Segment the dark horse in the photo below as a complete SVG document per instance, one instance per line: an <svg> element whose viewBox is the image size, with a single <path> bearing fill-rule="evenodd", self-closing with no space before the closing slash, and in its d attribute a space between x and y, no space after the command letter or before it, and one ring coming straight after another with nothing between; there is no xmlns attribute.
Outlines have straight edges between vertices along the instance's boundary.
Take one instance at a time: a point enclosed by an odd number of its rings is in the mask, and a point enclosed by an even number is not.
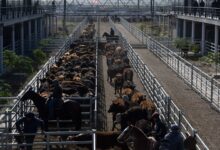
<svg viewBox="0 0 220 150"><path fill-rule="evenodd" d="M112 36L108 33L106 32L104 32L102 36L102 37L106 37L106 41L109 42L115 41L117 44L119 40L119 36L116 35Z"/></svg>
<svg viewBox="0 0 220 150"><path fill-rule="evenodd" d="M59 119L63 120L67 119L71 119L74 124L75 124L75 128L76 130L80 130L81 128L81 108L79 103L75 101L71 100L66 100L62 105L62 106L59 113ZM46 98L40 96L39 94L35 92L31 89L29 89L23 96L21 99L21 101L32 100L34 104L37 108L39 113L39 117L45 122L46 128L47 130L48 118L48 111L47 102L46 104L47 99L44 99Z"/></svg>
<svg viewBox="0 0 220 150"><path fill-rule="evenodd" d="M132 125L128 126L118 137L117 140L121 143L122 143L126 142L130 140L134 142L134 145L133 150L155 150L156 148L156 140L152 137L147 137L142 130Z"/></svg>

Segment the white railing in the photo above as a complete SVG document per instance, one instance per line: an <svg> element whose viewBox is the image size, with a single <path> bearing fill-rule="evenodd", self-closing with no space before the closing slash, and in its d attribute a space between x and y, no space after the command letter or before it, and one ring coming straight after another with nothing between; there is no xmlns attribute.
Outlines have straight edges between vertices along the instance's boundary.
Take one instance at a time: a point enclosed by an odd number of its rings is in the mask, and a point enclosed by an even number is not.
<svg viewBox="0 0 220 150"><path fill-rule="evenodd" d="M23 102L20 101L20 99L26 92L30 87L33 87L35 91L37 91L40 85L39 79L40 79L44 78L51 65L52 65L68 50L70 46L73 42L75 40L80 36L82 30L87 23L87 18L86 18L75 28L73 32L68 38L62 47L56 55L56 56L50 58L48 61L42 68L34 77L25 87L19 94L16 98L4 97L1 99L10 99L13 101L13 105L10 104L7 108L4 108L7 110L0 115L1 119L0 126L1 124L1 132L6 132L1 134L5 134L9 135L10 134L17 134L15 133L9 133L13 131L14 131L15 125L16 120L23 116L24 112L28 111L33 110L34 107L31 101ZM86 115L89 116L90 128L89 130L96 128L97 112L97 67L98 69L97 62L98 52L96 52L96 75L95 96L93 97L86 97L82 98L78 97L74 97L74 100L80 99L80 102L89 100L88 104L90 108L89 112L82 112L82 115ZM94 135L93 136L93 141L92 139L93 146L93 150L97 149L96 148L95 143L96 143L96 139ZM1 143L0 147L5 146L3 141L1 141ZM8 146L13 145L13 143L8 143ZM85 106L86 107L85 102L83 102ZM53 120L52 122L56 121L57 120ZM72 97L68 97L68 99L71 98ZM50 133L48 132L48 134L52 134Z"/></svg>
<svg viewBox="0 0 220 150"><path fill-rule="evenodd" d="M183 79L188 84L203 97L211 103L216 109L220 110L220 83L212 77L207 74L201 70L197 67L187 61L179 56L178 55L178 54L174 52L157 41L153 39L149 36L142 32L136 27L130 24L125 20L121 17L121 22L123 26L137 38L141 41L143 36L144 42L149 50L150 50L163 61Z"/></svg>
<svg viewBox="0 0 220 150"><path fill-rule="evenodd" d="M128 56L132 65L134 69L137 73L145 89L148 93L150 97L154 102L156 104L157 108L161 115L163 120L167 122L169 126L172 122L178 124L181 129L182 133L188 133L195 136L197 141L197 149L202 150L210 150L200 137L196 131L191 125L182 112L175 104L172 100L171 98L166 92L153 74L149 69L147 66L140 57L126 40L126 39L121 36L121 41L123 46L128 52ZM138 33L137 31L137 35L142 38L142 36L139 31ZM115 28L113 29L119 33L119 31ZM113 27L115 27L112 21L111 23Z"/></svg>
<svg viewBox="0 0 220 150"><path fill-rule="evenodd" d="M17 133L1 133L0 131L0 140L3 141L5 141L0 144L0 148L3 149L7 149L10 147L11 149L15 149L21 146L33 146L33 147L37 146L42 148L39 149L43 149L50 150L51 145L52 146L55 145L60 147L60 149L64 148L64 146L70 145L82 145L87 144L91 145L93 150L97 149L96 148L96 146L93 141L95 141L96 135L95 137L96 130L92 129L94 130L88 131L65 131L47 132L42 132L44 133L39 132L34 134L23 134L23 136L29 136L33 135L37 137L44 136L44 140L40 141L36 141L33 143L26 143L18 144L16 141L12 140L15 136L19 136L19 134ZM61 136L59 137L66 136L73 136L78 134L89 134L91 137L91 139L87 140L79 141L67 140L69 139L64 140L60 138L52 138L50 137L57 136Z"/></svg>

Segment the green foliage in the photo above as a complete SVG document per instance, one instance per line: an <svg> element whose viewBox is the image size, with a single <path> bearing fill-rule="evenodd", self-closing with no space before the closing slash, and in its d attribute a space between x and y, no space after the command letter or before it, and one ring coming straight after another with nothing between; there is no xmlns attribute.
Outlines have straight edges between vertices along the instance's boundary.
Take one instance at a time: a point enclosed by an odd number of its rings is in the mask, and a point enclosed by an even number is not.
<svg viewBox="0 0 220 150"><path fill-rule="evenodd" d="M33 58L35 62L36 66L37 66L41 64L45 61L47 57L46 53L45 53L40 49L35 49L33 52Z"/></svg>
<svg viewBox="0 0 220 150"><path fill-rule="evenodd" d="M183 49L187 49L188 48L189 50L190 42L184 38L178 38L176 39L175 39L174 43L176 47L176 48Z"/></svg>
<svg viewBox="0 0 220 150"><path fill-rule="evenodd" d="M23 73L29 73L33 72L33 68L32 65L33 61L29 57L21 56L16 55L15 52L7 50L6 49L3 53L4 60L4 64L6 67L7 72L10 73L16 72Z"/></svg>
<svg viewBox="0 0 220 150"><path fill-rule="evenodd" d="M15 72L24 73L32 73L33 72L33 68L32 63L33 65L33 60L31 58L23 56L19 56L19 60L18 60L16 65Z"/></svg>
<svg viewBox="0 0 220 150"><path fill-rule="evenodd" d="M0 80L0 97L7 97L11 96L11 91L10 93L11 86L9 84L2 80ZM8 102L7 101L6 99L1 99L0 102L0 104L4 104Z"/></svg>
<svg viewBox="0 0 220 150"><path fill-rule="evenodd" d="M141 23L139 27L141 31L142 31L146 30L146 27L144 23Z"/></svg>
<svg viewBox="0 0 220 150"><path fill-rule="evenodd" d="M220 61L220 53L218 52L219 53L208 52L208 54L200 58L200 62L201 61L205 62L209 64L215 63L219 63Z"/></svg>
<svg viewBox="0 0 220 150"><path fill-rule="evenodd" d="M190 45L190 48L192 52L197 53L200 51L200 46L201 45L197 44L194 43Z"/></svg>
<svg viewBox="0 0 220 150"><path fill-rule="evenodd" d="M44 47L48 45L50 43L51 39L47 38L48 39L44 39L40 40L39 45L40 47Z"/></svg>
<svg viewBox="0 0 220 150"><path fill-rule="evenodd" d="M18 55L15 54L15 52L9 50L5 50L3 53L4 60L4 64L6 67L8 72L9 72L15 69L16 65L17 62L19 58Z"/></svg>

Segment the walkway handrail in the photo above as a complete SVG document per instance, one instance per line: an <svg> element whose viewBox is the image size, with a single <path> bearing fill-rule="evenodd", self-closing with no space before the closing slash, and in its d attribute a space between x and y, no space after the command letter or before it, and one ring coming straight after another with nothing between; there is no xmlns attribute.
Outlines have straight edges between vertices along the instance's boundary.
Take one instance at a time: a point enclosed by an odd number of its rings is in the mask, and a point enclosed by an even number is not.
<svg viewBox="0 0 220 150"><path fill-rule="evenodd" d="M16 19L29 16L37 15L41 15L46 13L46 12L42 7L38 6L37 7L33 6L13 6L11 7L0 7L0 21L7 21L12 19Z"/></svg>
<svg viewBox="0 0 220 150"><path fill-rule="evenodd" d="M2 139L6 139L6 140L0 144L0 148L2 149L6 149L9 147L27 146L34 145L42 146L46 146L46 149L49 150L51 146L55 144L60 146L67 145L84 144L93 144L93 139L96 132L96 130L91 130L87 131L61 131L51 132L53 131L47 132L39 132L31 134L23 134L23 136L30 135L40 136L44 135L45 137L45 141L36 141L33 143L29 144L25 143L19 144L17 142L13 141L9 142L7 139L11 139L15 136L19 136L19 133L1 133L0 131L0 140L3 141ZM69 139L65 140L60 141L60 140L51 139L50 136L72 136L77 134L90 134L91 136L91 140L80 141L68 140ZM94 148L93 150L95 150Z"/></svg>
<svg viewBox="0 0 220 150"><path fill-rule="evenodd" d="M122 39L123 47L127 49L128 51L128 55L131 63L133 67L137 73L145 89L148 93L150 97L154 102L156 104L157 108L161 115L163 120L165 120L168 124L169 127L171 123L175 123L178 124L181 129L182 133L188 133L195 136L197 140L197 149L202 150L210 150L200 137L196 131L189 122L183 114L181 110L177 107L171 98L163 88L156 78L147 66L140 57L126 40L126 39L122 37ZM127 25L127 29L132 29L128 26L132 27L128 23L123 26ZM122 24L127 23L121 17ZM149 39L148 40L148 41L153 40L149 38L151 37L144 37ZM136 32L136 36L140 34L140 32ZM141 36L138 37L142 37L142 34ZM151 49L151 44L150 47Z"/></svg>
<svg viewBox="0 0 220 150"><path fill-rule="evenodd" d="M181 57L176 53L152 38L141 31L136 27L130 24L125 20L121 17L121 22L124 27L130 32L138 39L141 41L143 36L146 46L151 51L162 60L184 80L188 84L203 97L213 105L216 109L220 111L220 82L215 79L211 76L192 64Z"/></svg>
<svg viewBox="0 0 220 150"><path fill-rule="evenodd" d="M173 7L173 12L178 15L184 15L197 17L201 17L201 16L206 18L209 19L215 19L219 20L220 12L220 8L206 7L199 7L183 6L175 6L177 7Z"/></svg>

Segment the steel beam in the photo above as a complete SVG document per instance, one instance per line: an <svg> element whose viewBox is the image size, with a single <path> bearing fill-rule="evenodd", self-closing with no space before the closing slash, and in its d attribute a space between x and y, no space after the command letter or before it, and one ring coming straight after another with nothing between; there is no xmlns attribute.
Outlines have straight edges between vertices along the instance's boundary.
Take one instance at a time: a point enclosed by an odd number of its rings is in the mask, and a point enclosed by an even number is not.
<svg viewBox="0 0 220 150"><path fill-rule="evenodd" d="M4 40L3 35L3 24L0 24L0 74L4 73L3 72L3 38Z"/></svg>

